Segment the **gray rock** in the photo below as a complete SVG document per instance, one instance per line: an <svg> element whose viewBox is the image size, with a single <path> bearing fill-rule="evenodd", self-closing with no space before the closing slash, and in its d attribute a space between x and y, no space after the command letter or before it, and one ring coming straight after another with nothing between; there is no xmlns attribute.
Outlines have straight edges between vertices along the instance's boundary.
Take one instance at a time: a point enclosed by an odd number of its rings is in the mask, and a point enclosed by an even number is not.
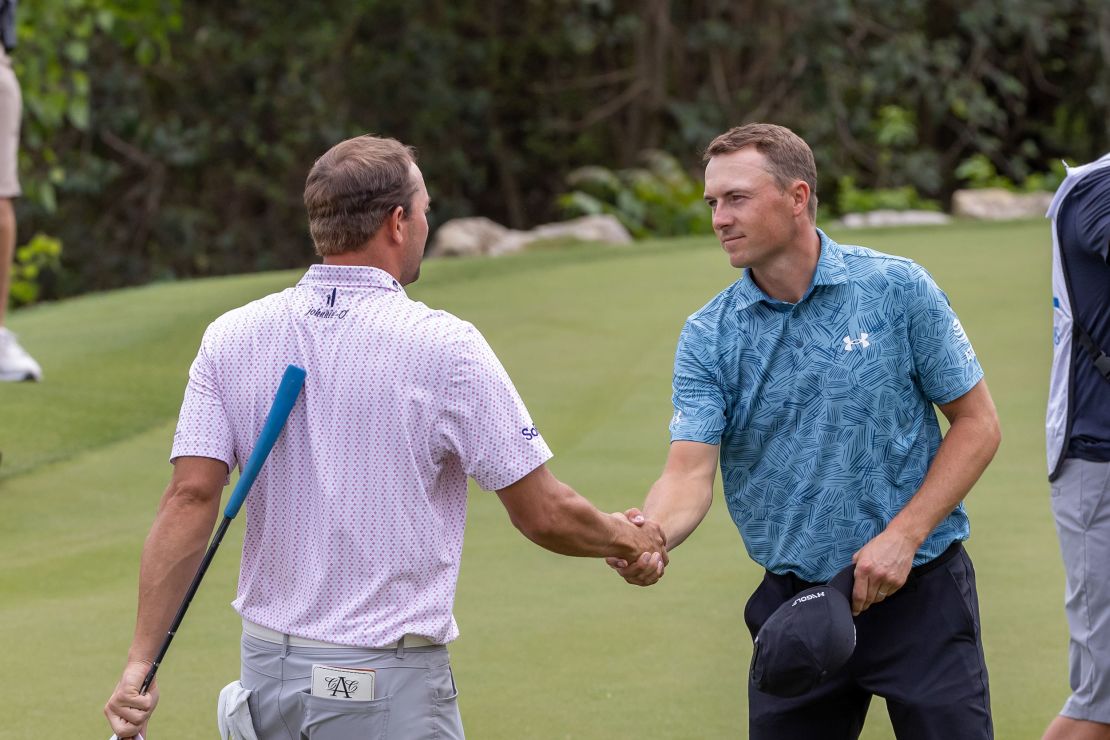
<svg viewBox="0 0 1110 740"><path fill-rule="evenodd" d="M612 244L628 244L633 242L633 238L629 232L616 217L609 215L589 215L566 221L542 225L531 230L539 239L567 238Z"/></svg>
<svg viewBox="0 0 1110 740"><path fill-rule="evenodd" d="M849 228L862 228L943 224L951 222L951 217L941 212L917 210L896 211L892 210L878 210L864 213L853 213L845 214L841 220L843 226Z"/></svg>
<svg viewBox="0 0 1110 740"><path fill-rule="evenodd" d="M1053 194L1048 192L1016 193L999 188L988 188L975 190L958 190L953 194L952 211L955 216L986 220L1003 220L1038 217L1043 217L1051 202Z"/></svg>
<svg viewBox="0 0 1110 740"><path fill-rule="evenodd" d="M436 256L467 256L488 254L493 245L510 233L509 229L485 217L470 217L450 220L444 223L436 232L429 254Z"/></svg>
<svg viewBox="0 0 1110 740"><path fill-rule="evenodd" d="M490 256L498 256L515 253L520 251L528 244L538 240L536 236L535 238L533 231L507 230L506 234L491 246L487 253Z"/></svg>
<svg viewBox="0 0 1110 740"><path fill-rule="evenodd" d="M608 215L590 215L566 221L544 224L526 232L515 231L507 234L491 248L489 254L494 255L508 254L519 251L531 243L543 240L566 239L613 244L630 244L634 238L616 217Z"/></svg>
<svg viewBox="0 0 1110 740"><path fill-rule="evenodd" d="M627 244L633 241L631 234L615 217L607 215L592 215L561 222L542 225L528 231L512 230L483 217L454 219L443 224L437 232L429 252L429 256L462 256L483 255L496 256L518 252L530 244L542 240L567 239L614 244Z"/></svg>

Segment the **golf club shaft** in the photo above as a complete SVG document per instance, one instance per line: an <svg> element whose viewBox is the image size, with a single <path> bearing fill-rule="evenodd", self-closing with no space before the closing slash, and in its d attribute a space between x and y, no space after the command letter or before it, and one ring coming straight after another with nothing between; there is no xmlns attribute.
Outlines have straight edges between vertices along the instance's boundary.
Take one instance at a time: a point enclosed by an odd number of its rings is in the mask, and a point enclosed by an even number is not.
<svg viewBox="0 0 1110 740"><path fill-rule="evenodd" d="M143 682L140 693L146 694L168 649L179 626L222 539L232 521L231 517L225 516L213 537L186 593L174 619L169 628L157 655Z"/></svg>
<svg viewBox="0 0 1110 740"><path fill-rule="evenodd" d="M288 365L284 372L262 430L246 463L241 469L241 474L225 509L224 518L213 537L153 663L144 680L140 693L146 694L196 591L219 545L231 522L235 517L282 430L303 387L306 375L303 369L294 365Z"/></svg>

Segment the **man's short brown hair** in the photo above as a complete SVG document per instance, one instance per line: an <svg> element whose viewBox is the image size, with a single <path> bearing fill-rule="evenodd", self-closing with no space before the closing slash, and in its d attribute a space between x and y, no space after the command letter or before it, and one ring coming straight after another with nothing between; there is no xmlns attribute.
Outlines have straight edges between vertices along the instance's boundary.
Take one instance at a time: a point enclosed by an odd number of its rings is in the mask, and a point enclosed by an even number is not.
<svg viewBox="0 0 1110 740"><path fill-rule="evenodd" d="M342 254L359 249L380 229L388 213L400 205L409 213L417 187L409 167L416 161L415 150L393 139L364 135L338 143L315 162L306 180L304 200L308 215L310 232L319 256Z"/></svg>
<svg viewBox="0 0 1110 740"><path fill-rule="evenodd" d="M705 150L703 161L707 161L715 156L732 153L748 146L752 146L767 159L769 172L774 178L780 190L784 190L797 180L805 181L810 187L809 214L815 221L818 201L816 193L816 166L812 151L804 140L788 128L768 123L752 123L743 126L735 127L715 138Z"/></svg>

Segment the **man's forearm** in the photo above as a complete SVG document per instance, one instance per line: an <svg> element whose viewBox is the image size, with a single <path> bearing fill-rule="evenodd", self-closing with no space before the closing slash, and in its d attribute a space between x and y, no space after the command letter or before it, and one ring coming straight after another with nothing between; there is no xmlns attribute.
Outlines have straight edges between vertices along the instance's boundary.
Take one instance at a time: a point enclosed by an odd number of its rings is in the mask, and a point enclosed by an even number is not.
<svg viewBox="0 0 1110 740"><path fill-rule="evenodd" d="M696 528L704 518L712 503L712 480L691 479L673 475L664 474L651 488L645 500L643 511L644 515L648 520L657 522L662 528L667 537L668 549L672 550L684 541Z"/></svg>
<svg viewBox="0 0 1110 740"><path fill-rule="evenodd" d="M564 484L557 483L561 489L552 499L552 510L545 526L535 527L528 535L535 543L554 552L565 555L591 557L638 557L649 543L634 528L600 511L587 500Z"/></svg>
<svg viewBox="0 0 1110 740"><path fill-rule="evenodd" d="M498 492L514 524L529 540L556 553L573 556L635 558L646 552L665 552L665 544L661 530L653 523L638 528L623 519L603 513L571 488L554 477L544 465Z"/></svg>
<svg viewBox="0 0 1110 740"><path fill-rule="evenodd" d="M171 487L166 493L144 546L140 571L139 602L135 633L128 656L129 661L152 661L159 647L202 558L217 515L219 501L201 501L188 495L175 495Z"/></svg>

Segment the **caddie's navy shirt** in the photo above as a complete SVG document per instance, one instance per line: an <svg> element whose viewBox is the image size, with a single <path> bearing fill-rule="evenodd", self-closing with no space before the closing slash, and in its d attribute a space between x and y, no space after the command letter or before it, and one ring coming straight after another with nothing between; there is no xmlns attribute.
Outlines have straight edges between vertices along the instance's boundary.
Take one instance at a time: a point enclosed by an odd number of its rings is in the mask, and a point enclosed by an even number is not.
<svg viewBox="0 0 1110 740"><path fill-rule="evenodd" d="M680 337L675 360L671 438L719 445L725 500L751 557L773 573L793 572L806 581L825 582L850 562L852 554L877 535L917 491L942 439L933 404L944 404L965 395L984 375L972 347L946 297L926 271L911 260L834 242L818 229L822 249L811 287L797 305L771 299L746 274L687 320ZM962 503L931 533L915 556L914 565L927 562L969 534L969 523Z"/></svg>
<svg viewBox="0 0 1110 740"><path fill-rule="evenodd" d="M1093 172L1076 184L1061 204L1057 220L1059 243L1066 256L1066 269L1073 314L1103 351L1110 352L1110 167ZM1073 375L1071 379L1073 394L1070 430L1065 457L1100 462L1110 461L1110 383L1097 370L1087 351L1074 341L1071 346Z"/></svg>

